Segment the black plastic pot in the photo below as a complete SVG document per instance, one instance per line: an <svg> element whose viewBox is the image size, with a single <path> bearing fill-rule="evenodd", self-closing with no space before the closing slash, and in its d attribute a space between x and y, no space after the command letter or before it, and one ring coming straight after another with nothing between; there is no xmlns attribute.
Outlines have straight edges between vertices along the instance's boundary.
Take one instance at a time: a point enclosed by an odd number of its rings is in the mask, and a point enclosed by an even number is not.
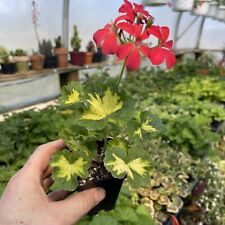
<svg viewBox="0 0 225 225"><path fill-rule="evenodd" d="M12 74L16 72L16 64L14 63L3 63L5 64L1 64L2 73L7 74Z"/></svg>
<svg viewBox="0 0 225 225"><path fill-rule="evenodd" d="M56 56L47 56L45 57L44 68L56 68L57 66L57 60Z"/></svg>
<svg viewBox="0 0 225 225"><path fill-rule="evenodd" d="M115 206L121 187L123 183L124 179L118 179L111 176L112 177L105 180L93 181L88 182L84 185L77 188L77 191L83 191L92 188L97 187L101 187L106 190L106 195L105 199L101 202L87 214L92 215L93 215L97 214L100 210L104 210L107 211L112 210Z"/></svg>
<svg viewBox="0 0 225 225"><path fill-rule="evenodd" d="M106 60L106 55L105 55L101 52L97 52L93 54L93 62L95 63L102 62Z"/></svg>

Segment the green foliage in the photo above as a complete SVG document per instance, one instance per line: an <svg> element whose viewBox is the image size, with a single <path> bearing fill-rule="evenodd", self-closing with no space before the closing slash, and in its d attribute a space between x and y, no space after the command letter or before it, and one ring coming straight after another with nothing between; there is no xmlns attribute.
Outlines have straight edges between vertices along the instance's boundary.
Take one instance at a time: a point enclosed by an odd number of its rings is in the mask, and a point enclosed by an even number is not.
<svg viewBox="0 0 225 225"><path fill-rule="evenodd" d="M27 52L25 50L21 49L17 49L14 51L10 53L14 56L27 56Z"/></svg>
<svg viewBox="0 0 225 225"><path fill-rule="evenodd" d="M104 83L91 80L83 85L76 83L70 84L63 92L61 100L62 106L71 112L70 116L74 115L72 124L60 133L67 144L71 152L70 161L65 164L65 159L60 158L64 153L60 151L58 159L53 159L52 165L54 166L53 175L56 187L58 183L62 184L62 173L65 179L62 188L71 190L71 181L77 180L78 176L84 179L87 177L87 173L79 174L76 172L77 168L76 163L78 159L82 159L89 167L85 168L86 172L91 165L90 163L93 158L93 155L97 155L97 148L95 143L102 141L104 144L101 154L105 154L104 164L108 171L115 177L123 178L127 176L129 182L134 188L148 183L149 177L148 178L149 163L145 159L146 149L142 149L136 151L138 144L142 142L142 139L148 139L152 137L152 133L159 133L163 127L159 118L147 112L136 112L135 107L134 100L126 94L126 92L117 88L115 80ZM75 190L78 185L78 183L72 182ZM132 122L133 126L129 126Z"/></svg>
<svg viewBox="0 0 225 225"><path fill-rule="evenodd" d="M116 205L115 209L112 210L108 212L101 211L97 216L93 217L87 217L83 218L79 223L78 221L78 225L113 225L134 225L138 224L149 225L153 225L155 224L148 211L146 207L142 205L133 205L131 199L131 195L127 188L123 187Z"/></svg>
<svg viewBox="0 0 225 225"><path fill-rule="evenodd" d="M73 27L73 35L71 39L71 46L73 49L73 50L78 52L81 46L81 40L78 33L77 27L75 24Z"/></svg>

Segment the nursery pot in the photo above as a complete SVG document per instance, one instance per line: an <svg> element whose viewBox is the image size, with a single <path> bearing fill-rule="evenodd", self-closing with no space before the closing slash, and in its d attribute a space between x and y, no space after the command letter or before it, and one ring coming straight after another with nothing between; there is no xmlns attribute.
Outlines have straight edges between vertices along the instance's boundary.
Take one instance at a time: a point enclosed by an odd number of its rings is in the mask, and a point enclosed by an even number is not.
<svg viewBox="0 0 225 225"><path fill-rule="evenodd" d="M178 11L188 11L192 10L194 4L194 0L172 0L172 6L173 10Z"/></svg>
<svg viewBox="0 0 225 225"><path fill-rule="evenodd" d="M101 52L102 51L98 51L94 53L93 56L93 62L95 63L102 62L106 60L106 55Z"/></svg>
<svg viewBox="0 0 225 225"><path fill-rule="evenodd" d="M87 183L77 188L77 191L83 191L91 188L100 187L104 189L106 193L106 195L105 199L101 202L87 214L92 215L98 214L97 213L101 210L103 210L107 211L112 210L115 206L121 187L123 183L124 179L120 179L112 177L112 174L111 177L106 178L101 180L102 179L97 180L87 181Z"/></svg>
<svg viewBox="0 0 225 225"><path fill-rule="evenodd" d="M55 56L46 56L45 59L44 64L44 68L56 68L57 66L57 57Z"/></svg>
<svg viewBox="0 0 225 225"><path fill-rule="evenodd" d="M142 4L145 6L158 6L167 4L168 0L143 0Z"/></svg>
<svg viewBox="0 0 225 225"><path fill-rule="evenodd" d="M66 48L55 48L54 51L57 58L57 66L60 67L64 68L68 66L68 49Z"/></svg>
<svg viewBox="0 0 225 225"><path fill-rule="evenodd" d="M206 16L208 12L211 0L201 0L198 5L197 5L195 9L193 9L194 14L197 15Z"/></svg>
<svg viewBox="0 0 225 225"><path fill-rule="evenodd" d="M97 144L98 145L97 149L97 153L96 157L92 160L91 165L89 169L89 175L87 179L78 179L79 186L78 187L76 191L83 191L91 188L98 187L102 187L106 192L106 196L104 200L102 201L94 208L89 212L89 215L94 215L98 213L98 211L103 210L107 211L113 209L115 206L121 187L125 178L125 177L121 179L115 178L112 175L109 171L105 168L103 158L104 160L104 153L103 151L104 141L98 141Z"/></svg>
<svg viewBox="0 0 225 225"><path fill-rule="evenodd" d="M217 12L218 8L218 3L213 1L212 1L209 6L209 9L207 15L211 17L216 17Z"/></svg>
<svg viewBox="0 0 225 225"><path fill-rule="evenodd" d="M2 73L7 74L12 74L16 72L16 64L12 62L8 63L2 63L1 66Z"/></svg>
<svg viewBox="0 0 225 225"><path fill-rule="evenodd" d="M41 70L43 69L44 63L44 56L42 55L35 54L31 56L31 64L32 70L37 70L35 71Z"/></svg>
<svg viewBox="0 0 225 225"><path fill-rule="evenodd" d="M84 52L80 52L72 51L74 52L70 52L70 61L72 65L76 65L83 66L84 64Z"/></svg>
<svg viewBox="0 0 225 225"><path fill-rule="evenodd" d="M14 59L16 63L16 66L17 72L25 72L29 70L29 63L30 59L29 56L14 56Z"/></svg>

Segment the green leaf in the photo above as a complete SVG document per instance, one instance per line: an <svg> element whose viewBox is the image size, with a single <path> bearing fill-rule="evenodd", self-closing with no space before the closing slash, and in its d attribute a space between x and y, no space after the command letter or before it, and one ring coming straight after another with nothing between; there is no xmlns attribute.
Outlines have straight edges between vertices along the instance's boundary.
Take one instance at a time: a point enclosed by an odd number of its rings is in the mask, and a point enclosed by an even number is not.
<svg viewBox="0 0 225 225"><path fill-rule="evenodd" d="M111 90L108 88L105 92L105 93L102 99L100 97L96 92L95 97L91 94L89 94L90 99L88 101L90 104L90 109L83 113L82 119L87 120L100 120L117 111L122 108L124 102L120 101L120 97L115 93L113 94Z"/></svg>
<svg viewBox="0 0 225 225"><path fill-rule="evenodd" d="M148 171L148 167L150 166L149 162L144 159L140 156L136 154L133 153L134 149L129 149L127 153L124 149L123 149L116 147L112 147L107 149L105 156L104 162L106 167L115 177L122 178L127 175L128 179L131 181L136 183L136 180L140 180L138 178L147 177Z"/></svg>
<svg viewBox="0 0 225 225"><path fill-rule="evenodd" d="M83 177L87 177L88 173L87 168L88 170L88 162L83 155L79 151L75 152L69 152L68 150L64 150L55 154L51 163L51 167L53 168L53 176L54 180L59 180L58 184L59 183L63 184L61 188L65 188L67 190L73 190L75 189L77 185L77 181L76 180L78 176Z"/></svg>
<svg viewBox="0 0 225 225"><path fill-rule="evenodd" d="M99 215L95 216L91 222L90 221L89 225L118 225L118 224L117 220L109 216L105 215Z"/></svg>

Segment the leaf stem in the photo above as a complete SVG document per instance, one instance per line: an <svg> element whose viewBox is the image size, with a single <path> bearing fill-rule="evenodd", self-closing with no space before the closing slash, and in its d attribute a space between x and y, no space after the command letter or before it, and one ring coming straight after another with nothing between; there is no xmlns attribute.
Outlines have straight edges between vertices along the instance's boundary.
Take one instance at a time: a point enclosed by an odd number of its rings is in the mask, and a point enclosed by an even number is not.
<svg viewBox="0 0 225 225"><path fill-rule="evenodd" d="M127 59L127 57L124 61L123 66L120 73L117 85L118 88L119 86L119 85L122 79L122 77L124 73Z"/></svg>

